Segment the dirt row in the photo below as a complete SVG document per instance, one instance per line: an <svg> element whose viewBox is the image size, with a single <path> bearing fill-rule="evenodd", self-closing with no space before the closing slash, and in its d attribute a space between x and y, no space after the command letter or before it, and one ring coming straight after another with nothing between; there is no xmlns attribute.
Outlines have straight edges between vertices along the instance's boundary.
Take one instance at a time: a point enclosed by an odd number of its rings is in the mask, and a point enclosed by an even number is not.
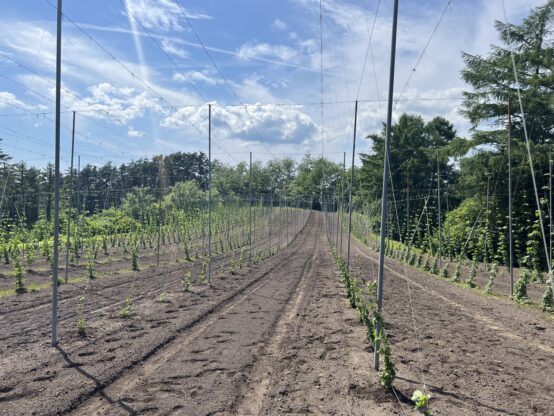
<svg viewBox="0 0 554 416"><path fill-rule="evenodd" d="M432 395L432 406L436 414L455 415L550 415L554 391L554 319L535 308L515 304L507 299L483 295L480 291L467 289L454 285L450 282L387 258L385 269L383 312L397 370L397 388L400 395L410 396L415 389L427 389ZM352 256L359 256L364 279L376 275L378 254L353 239Z"/></svg>
<svg viewBox="0 0 554 416"><path fill-rule="evenodd" d="M186 267L198 268L198 265L178 265L168 270L135 273L126 279L127 285L114 285L121 276L117 280L99 279L105 290L95 290L95 296L87 295L87 337L83 338L77 335L74 320L77 308L60 306L59 349L52 349L49 345L49 309L41 307L1 315L0 330L1 334L12 334L2 341L7 345L2 352L0 366L0 414L57 414L75 406L85 397L90 396L104 384L117 377L119 373L157 351L161 346L169 342L188 326L192 326L260 278L263 272L253 273L256 268L243 268L235 275L229 274L228 260L221 260L220 267L214 261L212 285L193 284L188 292L181 291L177 282L185 276ZM134 293L131 319L121 319L118 314L123 294L128 293L130 287ZM288 228L283 227L279 235L274 234L273 247L280 240L284 241L283 233L288 233L291 238L297 225L293 222ZM81 292L73 291L68 284L64 289L69 292L67 305L75 302ZM167 290L166 302L157 302L153 291ZM256 251L268 249L269 243L267 239L259 242ZM25 329L28 324L34 325L32 329L23 333L17 333L14 328ZM64 319L64 314L72 314L71 319ZM164 283L172 284L171 291ZM20 322L23 314L26 320Z"/></svg>

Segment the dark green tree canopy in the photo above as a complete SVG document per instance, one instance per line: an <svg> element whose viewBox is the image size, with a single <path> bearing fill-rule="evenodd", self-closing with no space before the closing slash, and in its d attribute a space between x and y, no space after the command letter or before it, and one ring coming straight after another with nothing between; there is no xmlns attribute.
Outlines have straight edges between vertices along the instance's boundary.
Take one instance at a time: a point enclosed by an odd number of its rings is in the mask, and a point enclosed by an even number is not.
<svg viewBox="0 0 554 416"><path fill-rule="evenodd" d="M462 53L466 66L461 72L462 78L472 87L472 91L465 92L462 112L470 121L475 129L481 127L486 128L474 136L475 145L486 143L500 145L505 142L505 128L508 116L508 100L512 100L513 130L515 137L522 137L522 117L518 103L517 90L512 64L510 47L513 51L527 124L531 140L537 144L552 143L554 131L554 40L552 37L554 17L554 0L549 0L544 6L536 8L519 26L496 21L496 29L503 46L492 46L491 51L487 57ZM502 134L498 134L497 128L502 130Z"/></svg>

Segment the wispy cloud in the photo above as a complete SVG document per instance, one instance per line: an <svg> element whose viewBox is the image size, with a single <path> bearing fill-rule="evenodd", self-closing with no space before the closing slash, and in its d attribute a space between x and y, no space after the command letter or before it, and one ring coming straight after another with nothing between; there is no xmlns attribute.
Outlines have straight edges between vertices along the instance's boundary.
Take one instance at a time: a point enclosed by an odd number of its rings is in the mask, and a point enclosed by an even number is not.
<svg viewBox="0 0 554 416"><path fill-rule="evenodd" d="M175 1L169 0L126 0L125 2L130 14L148 29L154 29L166 32L175 31L182 31L183 28L180 22L184 17L179 6ZM189 19L208 19L211 17L204 13L198 13L183 9Z"/></svg>
<svg viewBox="0 0 554 416"><path fill-rule="evenodd" d="M282 20L277 18L277 19L274 20L271 25L272 29L276 30L277 31L284 31L288 29L288 27L287 23Z"/></svg>
<svg viewBox="0 0 554 416"><path fill-rule="evenodd" d="M239 59L246 60L257 58L266 58L278 59L283 61L290 60L297 56L297 51L290 47L282 45L271 45L267 43L247 43L240 47L237 52L237 56Z"/></svg>

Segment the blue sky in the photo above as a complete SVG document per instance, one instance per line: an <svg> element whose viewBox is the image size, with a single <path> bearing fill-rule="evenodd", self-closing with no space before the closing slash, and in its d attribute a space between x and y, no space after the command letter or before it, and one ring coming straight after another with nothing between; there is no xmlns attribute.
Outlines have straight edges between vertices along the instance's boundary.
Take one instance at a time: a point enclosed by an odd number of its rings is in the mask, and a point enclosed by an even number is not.
<svg viewBox="0 0 554 416"><path fill-rule="evenodd" d="M254 159L266 161L274 157L289 156L300 159L304 153L320 154L322 150L321 131L320 35L319 0L206 0L202 1L152 0L120 0L64 1L65 20L63 24L62 167L69 166L71 111L77 111L76 154L81 155L82 164L120 163L145 156L176 151L207 151L207 102L213 105L213 157L231 163L247 159L249 150L254 153ZM460 51L484 54L496 39L493 21L502 18L501 0L453 0L410 82L406 83L448 0L401 0L395 95L406 98L395 107L395 117L406 111L420 114L427 119L439 114L452 120L462 136L467 134L468 124L458 113L461 93L466 88L458 76L462 66ZM41 166L53 159L54 120L55 8L46 0L0 0L0 133L2 149L17 159ZM323 110L323 146L326 157L341 161L343 151L351 150L353 99L373 100L386 98L392 0L350 1L323 0L323 100L327 103ZM358 135L377 132L384 117L385 102L360 102ZM505 0L509 20L516 23L543 0ZM375 21L370 53L361 77L370 32ZM186 18L211 56L207 56ZM357 149L367 151L369 144L363 140Z"/></svg>

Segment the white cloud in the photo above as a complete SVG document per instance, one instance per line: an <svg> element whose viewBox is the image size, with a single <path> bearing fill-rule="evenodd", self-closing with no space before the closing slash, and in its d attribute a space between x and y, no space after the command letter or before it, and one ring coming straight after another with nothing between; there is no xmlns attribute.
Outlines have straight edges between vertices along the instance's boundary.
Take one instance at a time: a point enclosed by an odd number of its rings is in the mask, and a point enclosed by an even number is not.
<svg viewBox="0 0 554 416"><path fill-rule="evenodd" d="M135 130L135 129L131 127L128 131L127 133L129 137L135 138L144 137L145 135L145 133L139 130Z"/></svg>
<svg viewBox="0 0 554 416"><path fill-rule="evenodd" d="M257 58L265 58L278 59L284 61L292 60L293 58L297 56L297 51L290 47L283 45L271 45L267 43L250 43L243 44L237 51L237 57L242 60L247 60Z"/></svg>
<svg viewBox="0 0 554 416"><path fill-rule="evenodd" d="M163 39L161 43L161 46L163 50L167 53L184 59L189 57L189 53L184 49L179 47L173 42L167 39Z"/></svg>
<svg viewBox="0 0 554 416"><path fill-rule="evenodd" d="M300 144L305 141L313 139L318 130L317 124L303 111L302 107L294 106L270 105L254 105L246 107L238 106L229 106L225 107L219 106L215 103L212 108L212 127L214 134L227 140L236 139L249 143L262 142L272 144ZM207 130L208 124L208 118L206 106L199 107L186 107L178 109L163 120L161 125L170 128L180 128L192 123Z"/></svg>
<svg viewBox="0 0 554 416"><path fill-rule="evenodd" d="M276 30L277 31L283 31L287 30L288 26L287 23L277 18L277 19L274 20L271 25L272 29Z"/></svg>
<svg viewBox="0 0 554 416"><path fill-rule="evenodd" d="M131 15L141 23L145 28L161 30L166 32L173 31L183 31L180 21L184 17L180 7L174 0L126 0L125 4ZM183 10L189 19L208 19L211 17L203 13L195 13L183 8Z"/></svg>
<svg viewBox="0 0 554 416"><path fill-rule="evenodd" d="M189 82L194 83L199 82L204 83L210 85L216 85L224 82L219 78L217 78L214 72L210 70L196 71L198 70L193 70L189 71L176 73L173 76L173 80L179 82Z"/></svg>
<svg viewBox="0 0 554 416"><path fill-rule="evenodd" d="M9 107L14 108L21 110L26 110L30 111L37 110L44 110L48 108L43 105L30 105L18 99L17 99L16 95L10 92L6 91L0 91L0 108L5 108Z"/></svg>

